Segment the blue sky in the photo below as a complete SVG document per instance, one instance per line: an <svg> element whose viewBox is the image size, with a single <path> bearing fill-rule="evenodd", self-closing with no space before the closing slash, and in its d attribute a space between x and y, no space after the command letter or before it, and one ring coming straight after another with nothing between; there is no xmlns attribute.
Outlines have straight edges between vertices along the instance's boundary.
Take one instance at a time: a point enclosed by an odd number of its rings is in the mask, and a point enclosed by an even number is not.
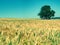
<svg viewBox="0 0 60 45"><path fill-rule="evenodd" d="M5 18L38 18L40 17L36 15L39 13L40 9L43 5L50 5L53 10L55 10L56 13L55 14L56 17L60 17L60 0L0 0L0 17Z"/></svg>

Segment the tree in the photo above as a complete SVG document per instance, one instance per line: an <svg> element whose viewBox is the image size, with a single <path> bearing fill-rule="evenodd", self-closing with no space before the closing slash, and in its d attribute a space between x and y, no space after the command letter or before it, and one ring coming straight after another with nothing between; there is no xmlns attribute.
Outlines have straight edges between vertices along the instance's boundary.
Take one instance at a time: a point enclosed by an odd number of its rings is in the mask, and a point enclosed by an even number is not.
<svg viewBox="0 0 60 45"><path fill-rule="evenodd" d="M50 9L52 8L48 5L46 5L42 7L40 13L37 14L39 15L41 19L50 19L55 16L54 13L55 15L55 11Z"/></svg>

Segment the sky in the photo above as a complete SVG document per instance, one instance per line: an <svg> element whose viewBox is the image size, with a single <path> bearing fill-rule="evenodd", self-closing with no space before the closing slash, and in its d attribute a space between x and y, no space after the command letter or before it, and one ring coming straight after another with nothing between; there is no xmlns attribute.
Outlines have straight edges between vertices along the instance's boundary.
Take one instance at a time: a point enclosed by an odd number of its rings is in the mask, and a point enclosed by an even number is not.
<svg viewBox="0 0 60 45"><path fill-rule="evenodd" d="M45 5L50 5L52 10L53 10L57 13L55 13L55 17L60 17L60 0L0 0L0 17L3 18L38 18L40 17L36 15L40 12L41 7Z"/></svg>

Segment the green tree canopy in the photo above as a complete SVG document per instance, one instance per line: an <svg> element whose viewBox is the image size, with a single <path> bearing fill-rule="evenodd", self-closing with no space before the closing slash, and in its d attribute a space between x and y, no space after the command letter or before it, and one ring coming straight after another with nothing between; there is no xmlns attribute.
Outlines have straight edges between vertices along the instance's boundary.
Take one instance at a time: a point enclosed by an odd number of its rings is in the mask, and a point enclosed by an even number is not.
<svg viewBox="0 0 60 45"><path fill-rule="evenodd" d="M55 11L50 9L52 8L48 5L46 5L42 7L41 10L38 15L39 15L41 19L52 19L50 18L56 16L54 15L55 13Z"/></svg>

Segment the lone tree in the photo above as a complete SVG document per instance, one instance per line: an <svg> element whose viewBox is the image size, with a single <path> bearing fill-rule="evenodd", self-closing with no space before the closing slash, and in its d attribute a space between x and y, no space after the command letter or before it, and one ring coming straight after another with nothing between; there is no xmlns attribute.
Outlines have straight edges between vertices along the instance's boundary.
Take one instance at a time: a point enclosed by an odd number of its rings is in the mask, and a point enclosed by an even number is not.
<svg viewBox="0 0 60 45"><path fill-rule="evenodd" d="M38 13L38 17L39 15L41 19L52 19L50 18L54 17L55 11L50 9L52 8L48 5L46 5L42 7L40 13Z"/></svg>

